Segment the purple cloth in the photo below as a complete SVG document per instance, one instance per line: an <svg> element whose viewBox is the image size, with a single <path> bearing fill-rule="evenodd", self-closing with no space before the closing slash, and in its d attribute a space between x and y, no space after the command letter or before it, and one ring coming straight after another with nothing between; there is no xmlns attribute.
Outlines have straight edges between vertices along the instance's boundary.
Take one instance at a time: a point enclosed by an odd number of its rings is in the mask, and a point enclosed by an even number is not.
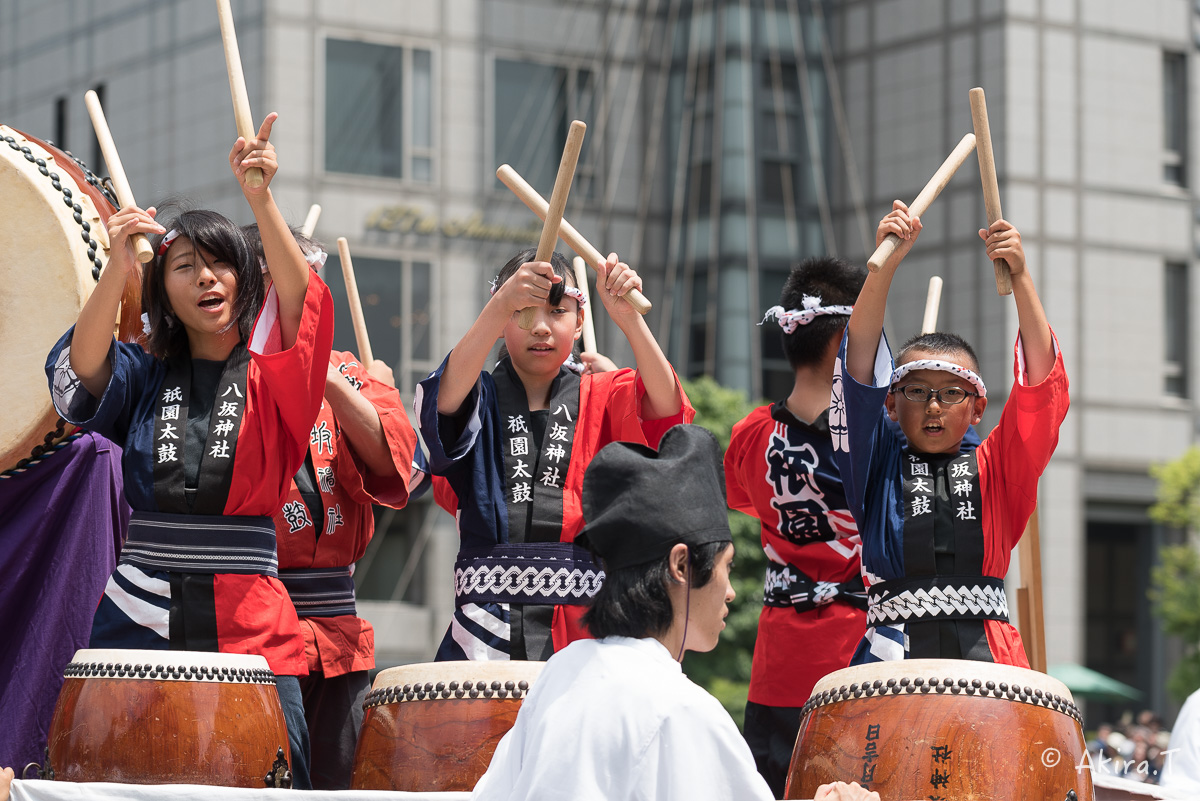
<svg viewBox="0 0 1200 801"><path fill-rule="evenodd" d="M85 433L60 451L25 472L0 480L0 613L4 641L0 656L0 766L14 766L18 771L29 762L41 763L65 666L78 648L87 648L93 616L112 570L130 514L122 494L121 448L97 435Z"/></svg>

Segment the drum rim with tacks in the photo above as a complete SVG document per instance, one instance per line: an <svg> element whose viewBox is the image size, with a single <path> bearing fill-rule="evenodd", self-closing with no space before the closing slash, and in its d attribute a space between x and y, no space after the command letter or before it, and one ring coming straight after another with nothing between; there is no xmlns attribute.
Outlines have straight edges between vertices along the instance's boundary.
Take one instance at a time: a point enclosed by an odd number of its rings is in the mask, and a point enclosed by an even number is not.
<svg viewBox="0 0 1200 801"><path fill-rule="evenodd" d="M108 260L106 221L116 208L98 178L77 159L49 142L0 123L0 189L6 196L6 213L0 221L0 247L5 291L0 299L0 339L3 343L6 377L10 383L6 416L0 424L0 478L17 475L49 457L73 430L55 413L46 385L44 362L51 347L74 322ZM136 341L140 334L141 271L136 269L126 282L118 334L123 341Z"/></svg>
<svg viewBox="0 0 1200 801"><path fill-rule="evenodd" d="M469 791L485 772L497 744L515 722L518 709L543 668L545 662L507 661L452 661L404 665L380 671L364 701L365 712L356 751L351 789L420 792Z"/></svg>
<svg viewBox="0 0 1200 801"><path fill-rule="evenodd" d="M46 763L39 771L44 777L72 781L98 781L143 784L185 783L249 787L290 786L288 737L274 673L261 655L165 650L79 649L64 670L64 680L50 728Z"/></svg>
<svg viewBox="0 0 1200 801"><path fill-rule="evenodd" d="M870 663L837 670L818 681L800 713L800 726L789 770L785 798L809 797L819 784L835 780L858 781L886 798L941 796L986 799L1011 798L1013 786L1026 786L1031 798L1063 801L1071 792L1083 801L1092 799L1091 772L1076 769L1085 752L1080 713L1068 688L1055 678L1026 668L972 660L914 659Z"/></svg>

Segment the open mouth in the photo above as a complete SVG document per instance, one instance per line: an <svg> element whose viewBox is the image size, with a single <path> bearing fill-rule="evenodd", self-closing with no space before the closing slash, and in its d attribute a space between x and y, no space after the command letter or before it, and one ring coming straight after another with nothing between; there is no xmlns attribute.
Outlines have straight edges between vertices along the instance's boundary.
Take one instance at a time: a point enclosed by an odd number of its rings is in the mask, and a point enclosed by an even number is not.
<svg viewBox="0 0 1200 801"><path fill-rule="evenodd" d="M198 303L199 306L204 309L209 311L213 311L217 310L224 305L224 298L218 295L209 295L202 298Z"/></svg>
<svg viewBox="0 0 1200 801"><path fill-rule="evenodd" d="M941 435L944 431L944 427L942 423L934 421L925 424L922 430L927 434L932 436Z"/></svg>
<svg viewBox="0 0 1200 801"><path fill-rule="evenodd" d="M535 344L530 346L529 350L535 352L541 353L544 352L548 353L553 352L554 348L548 344L543 343L541 344Z"/></svg>

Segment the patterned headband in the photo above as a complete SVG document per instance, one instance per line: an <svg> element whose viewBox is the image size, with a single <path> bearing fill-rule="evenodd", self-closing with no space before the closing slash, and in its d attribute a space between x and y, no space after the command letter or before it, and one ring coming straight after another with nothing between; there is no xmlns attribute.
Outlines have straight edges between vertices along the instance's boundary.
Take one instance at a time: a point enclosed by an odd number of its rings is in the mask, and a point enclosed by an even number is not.
<svg viewBox="0 0 1200 801"><path fill-rule="evenodd" d="M160 256L166 253L171 244L182 234L178 229L170 229L163 237L158 246L157 253Z"/></svg>
<svg viewBox="0 0 1200 801"><path fill-rule="evenodd" d="M777 320L785 333L790 334L794 332L799 325L809 325L816 317L826 315L848 315L852 313L854 307L845 305L833 306L822 306L822 299L818 296L804 295L802 299L803 310L786 310L780 305L769 308L759 326L771 319Z"/></svg>
<svg viewBox="0 0 1200 801"><path fill-rule="evenodd" d="M563 291L565 296L571 297L575 299L580 307L586 305L587 299L583 292L578 288L570 286L566 286ZM490 294L494 295L498 288L498 279L493 279L490 283Z"/></svg>
<svg viewBox="0 0 1200 801"><path fill-rule="evenodd" d="M909 362L896 368L892 374L890 383L894 386L907 375L913 371L926 369L943 371L951 373L971 383L978 391L980 397L987 397L986 387L981 377L976 373L969 369L951 362L933 359Z"/></svg>

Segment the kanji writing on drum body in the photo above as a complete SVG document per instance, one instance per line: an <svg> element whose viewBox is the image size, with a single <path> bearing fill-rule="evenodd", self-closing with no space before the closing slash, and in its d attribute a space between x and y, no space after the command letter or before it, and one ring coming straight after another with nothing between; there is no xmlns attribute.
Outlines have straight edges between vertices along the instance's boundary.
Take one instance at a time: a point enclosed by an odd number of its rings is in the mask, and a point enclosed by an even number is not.
<svg viewBox="0 0 1200 801"><path fill-rule="evenodd" d="M931 758L933 765L929 785L936 790L943 790L948 787L951 777L951 759L953 752L947 745L935 745L930 747L932 753ZM930 801L940 801L943 796L928 796Z"/></svg>
<svg viewBox="0 0 1200 801"><path fill-rule="evenodd" d="M859 781L865 788L873 779L877 761L879 757L878 750L878 741L880 737L880 724L868 725L865 740L862 771Z"/></svg>

